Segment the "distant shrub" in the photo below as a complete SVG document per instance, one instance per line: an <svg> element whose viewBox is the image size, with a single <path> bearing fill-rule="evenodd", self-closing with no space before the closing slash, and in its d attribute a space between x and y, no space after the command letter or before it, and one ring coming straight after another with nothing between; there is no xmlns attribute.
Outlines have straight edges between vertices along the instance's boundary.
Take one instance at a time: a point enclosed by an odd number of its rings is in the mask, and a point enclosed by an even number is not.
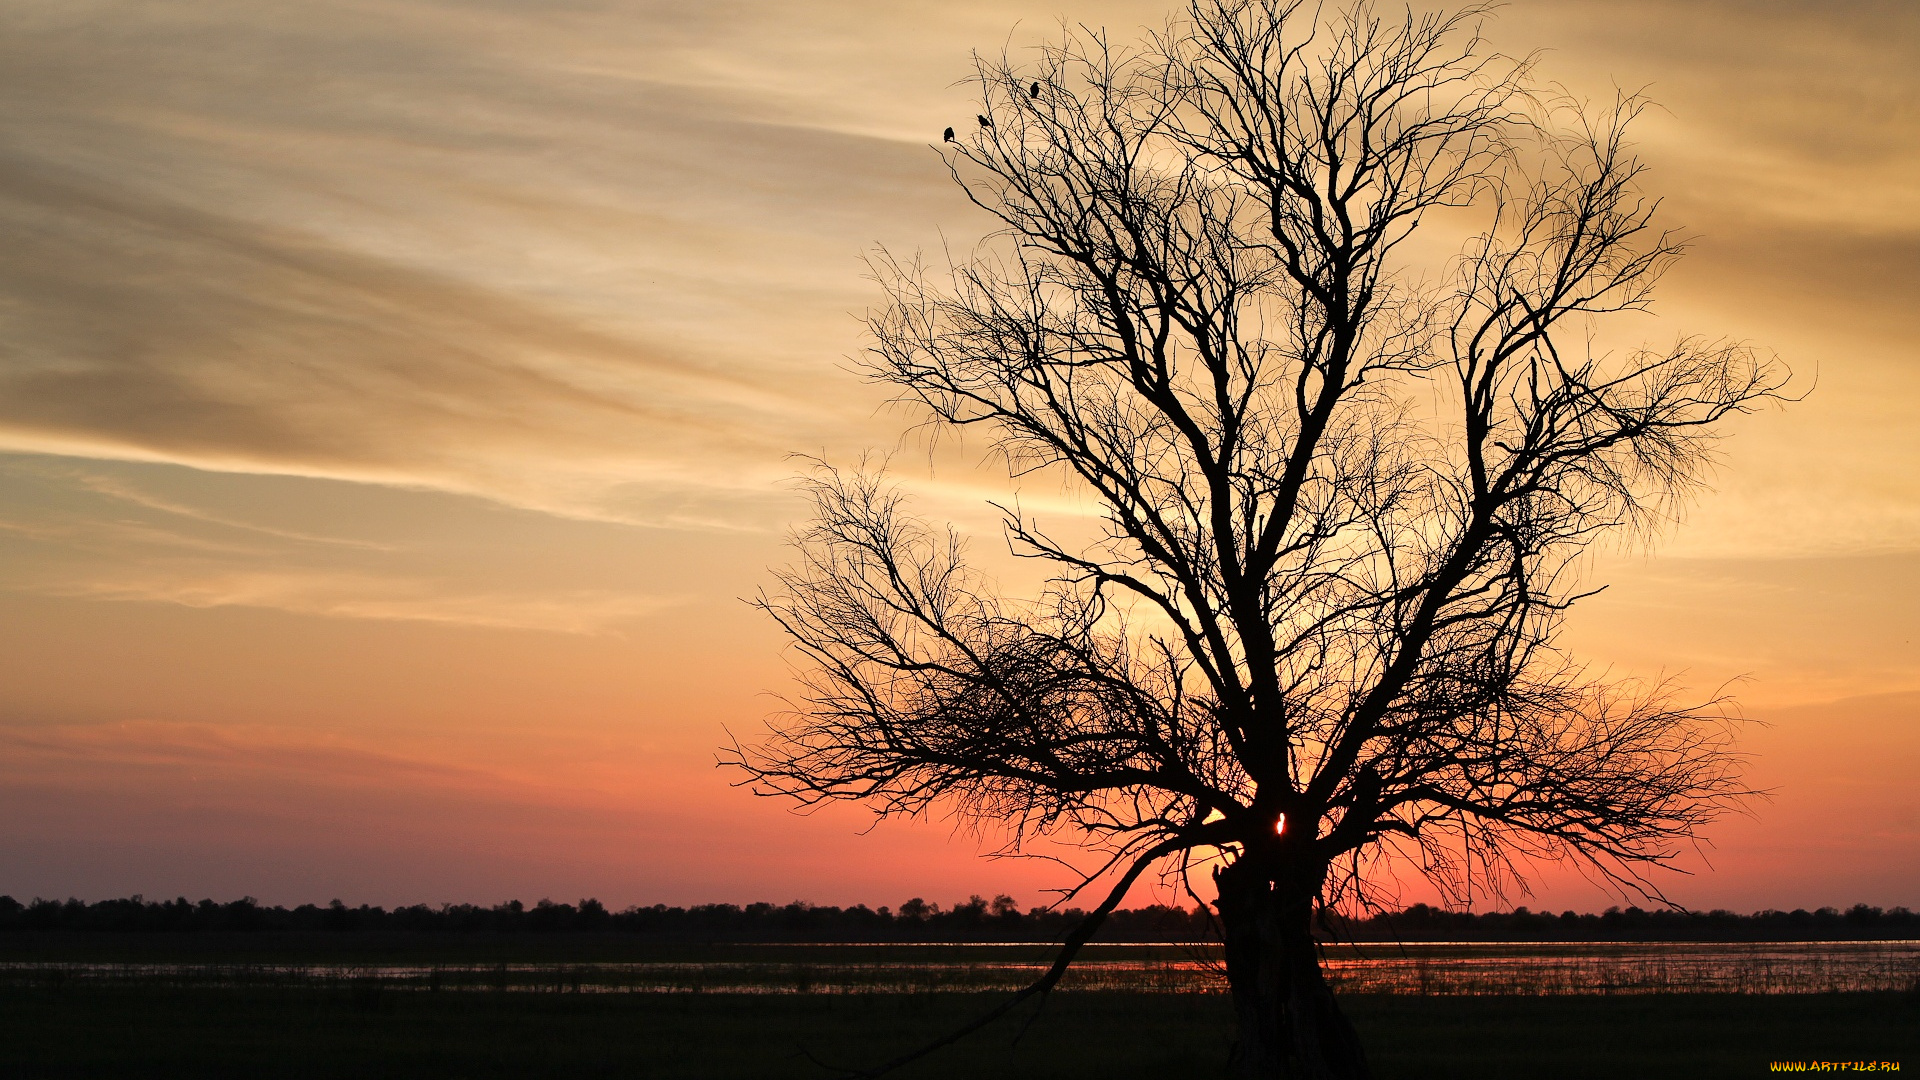
<svg viewBox="0 0 1920 1080"><path fill-rule="evenodd" d="M946 908L914 897L895 909L773 903L633 906L617 912L590 898L571 905L544 899L530 907L517 900L486 907L470 904L350 907L337 899L326 905L263 906L251 896L228 902L153 901L137 896L93 902L0 896L0 932L277 932L437 934L610 933L664 940L724 942L938 942L1059 940L1084 914L1079 908L1021 910L1011 896L971 897ZM1920 938L1920 918L1905 907L1764 911L1748 914L1612 908L1601 914L1534 912L1522 906L1507 912L1469 913L1418 904L1357 919L1330 913L1320 921L1320 935L1333 941L1864 940ZM1214 941L1213 922L1205 909L1157 905L1113 912L1097 941Z"/></svg>

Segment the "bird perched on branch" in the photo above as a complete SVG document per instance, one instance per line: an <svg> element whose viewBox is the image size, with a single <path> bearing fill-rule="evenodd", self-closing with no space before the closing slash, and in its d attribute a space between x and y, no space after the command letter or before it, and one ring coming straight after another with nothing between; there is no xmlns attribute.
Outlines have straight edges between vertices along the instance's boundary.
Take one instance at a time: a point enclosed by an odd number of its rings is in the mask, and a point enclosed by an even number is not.
<svg viewBox="0 0 1920 1080"><path fill-rule="evenodd" d="M1036 81L1031 84L1030 89L1030 97L1035 98L1039 97L1041 91L1041 87L1040 83Z"/></svg>
<svg viewBox="0 0 1920 1080"><path fill-rule="evenodd" d="M950 126L945 128L943 135L943 142L952 142L955 138L955 132L953 127Z"/></svg>
<svg viewBox="0 0 1920 1080"><path fill-rule="evenodd" d="M993 126L992 120L984 114L981 114L976 117L980 125L984 129L991 129Z"/></svg>

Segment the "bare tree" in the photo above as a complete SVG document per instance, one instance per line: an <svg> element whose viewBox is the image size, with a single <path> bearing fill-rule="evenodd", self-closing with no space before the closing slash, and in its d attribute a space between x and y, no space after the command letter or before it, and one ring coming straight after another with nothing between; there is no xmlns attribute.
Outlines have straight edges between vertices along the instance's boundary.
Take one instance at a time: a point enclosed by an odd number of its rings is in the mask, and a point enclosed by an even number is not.
<svg viewBox="0 0 1920 1080"><path fill-rule="evenodd" d="M1027 62L978 60L983 123L942 150L962 191L1003 226L981 252L937 283L916 263L876 260L888 302L872 316L867 371L944 428L978 428L1016 477L1066 478L1097 505L1102 531L1091 544L1059 542L1016 505L1004 512L1012 548L1054 568L1042 596L1010 599L964 561L961 537L913 518L884 477L819 468L808 482L817 514L796 536L798 561L760 601L802 655L806 694L764 744L738 751L755 789L805 801L862 800L884 816L948 809L1008 830L1012 850L1041 835L1072 840L1101 852L1107 895L1032 992L1044 992L1142 873L1211 870L1238 1026L1236 1077L1364 1077L1365 1057L1323 978L1311 919L1325 905L1369 902L1409 867L1449 892L1515 889L1529 860L1574 860L1638 889L1741 790L1721 709L1680 704L1662 687L1607 681L1555 646L1585 552L1609 533L1646 538L1672 518L1709 463L1720 420L1780 396L1785 370L1745 346L1695 339L1608 355L1592 346L1596 318L1641 309L1684 241L1657 226L1624 134L1643 104L1630 96L1599 110L1537 89L1527 64L1488 53L1476 29L1484 11L1383 16L1364 4L1333 13L1292 0L1195 0L1183 17L1129 51L1095 31L1070 32ZM1409 239L1457 243L1453 260L1423 277Z"/></svg>

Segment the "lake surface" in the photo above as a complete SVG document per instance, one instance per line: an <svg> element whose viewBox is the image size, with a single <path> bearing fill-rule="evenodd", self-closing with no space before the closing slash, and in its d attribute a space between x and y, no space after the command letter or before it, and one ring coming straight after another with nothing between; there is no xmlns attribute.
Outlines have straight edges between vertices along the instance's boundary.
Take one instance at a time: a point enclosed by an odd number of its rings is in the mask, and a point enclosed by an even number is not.
<svg viewBox="0 0 1920 1080"><path fill-rule="evenodd" d="M758 945L700 947L700 957L653 961L606 963L183 963L0 961L0 984L53 986L127 983L214 987L369 986L399 990L600 993L897 993L1006 991L1024 986L1044 970L1049 952L1035 945ZM1913 989L1920 986L1920 941L1886 942L1696 943L1414 943L1327 947L1326 965L1336 989L1344 992L1442 995L1719 993L1792 994ZM1091 946L1062 982L1062 989L1217 993L1226 989L1217 946L1161 944Z"/></svg>

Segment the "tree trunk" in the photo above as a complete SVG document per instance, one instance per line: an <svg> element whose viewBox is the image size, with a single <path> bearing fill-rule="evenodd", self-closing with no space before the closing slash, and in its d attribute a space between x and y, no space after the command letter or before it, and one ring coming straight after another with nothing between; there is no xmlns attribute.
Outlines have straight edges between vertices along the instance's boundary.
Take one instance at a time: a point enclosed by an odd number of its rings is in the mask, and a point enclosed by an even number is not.
<svg viewBox="0 0 1920 1080"><path fill-rule="evenodd" d="M1245 860L1214 874L1220 892L1217 906L1223 926L1226 967L1238 1021L1238 1036L1229 1064L1233 1080L1366 1080L1370 1075L1357 1035L1339 1008L1323 976L1310 924L1323 872L1265 874Z"/></svg>

